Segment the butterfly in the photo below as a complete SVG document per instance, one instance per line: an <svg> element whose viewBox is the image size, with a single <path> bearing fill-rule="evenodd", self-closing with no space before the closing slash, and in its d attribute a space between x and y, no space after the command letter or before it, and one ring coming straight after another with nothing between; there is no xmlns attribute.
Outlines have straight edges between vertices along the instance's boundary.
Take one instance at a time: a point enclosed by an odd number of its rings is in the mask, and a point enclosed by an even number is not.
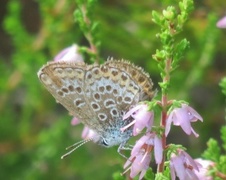
<svg viewBox="0 0 226 180"><path fill-rule="evenodd" d="M50 62L45 65L39 70L38 75L41 82L45 87L53 96L56 100L66 108L72 116L76 117L81 122L90 129L95 132L96 136L92 140L101 145L107 147L118 145L122 148L132 135L132 129L129 128L122 132L120 129L128 124L133 120L131 117L124 120L123 119L124 114L141 101L151 100L156 92L152 90L153 86L152 81L148 74L141 68L127 61L121 60L109 60L102 64L95 64L89 65L82 62L70 62L66 61Z"/></svg>

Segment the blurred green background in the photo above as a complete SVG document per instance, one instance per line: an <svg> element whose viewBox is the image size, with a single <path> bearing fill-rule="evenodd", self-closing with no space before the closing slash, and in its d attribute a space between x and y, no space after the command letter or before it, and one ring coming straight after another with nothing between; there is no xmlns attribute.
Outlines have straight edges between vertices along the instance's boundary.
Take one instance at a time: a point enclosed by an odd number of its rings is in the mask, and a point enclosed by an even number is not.
<svg viewBox="0 0 226 180"><path fill-rule="evenodd" d="M66 152L65 148L81 139L82 126L74 127L70 125L71 118L63 107L55 102L54 98L42 86L37 77L37 72L41 66L51 59L62 49L74 43L86 46L88 44L78 26L74 21L73 12L76 8L76 1L56 0L0 0L0 134L0 179L14 180L41 179L87 180L94 179L112 179L112 174L117 171L122 173L125 160L117 154L117 147L106 149L93 143L88 143L77 150L67 158L61 161L60 157ZM216 21L226 14L226 4L225 0L214 1L210 0L195 1L195 9L179 38L186 37L192 44L176 72L172 75L172 84L169 98L176 99L184 99L203 116L204 121L193 124L194 129L201 135L197 140L194 136L188 137L182 132L181 128L173 127L168 140L169 143L182 143L193 157L199 157L206 147L206 141L211 137L219 139L219 129L225 122L225 99L218 84L222 77L226 76L226 29L216 29ZM151 58L160 44L155 36L159 29L151 20L151 10L162 11L168 4L177 5L178 0L167 0L163 1L155 0L123 0L99 0L94 9L94 19L100 22L99 35L101 42L100 54L102 58L113 57L117 59L127 59L143 67L150 73L157 89L160 78L156 62Z"/></svg>

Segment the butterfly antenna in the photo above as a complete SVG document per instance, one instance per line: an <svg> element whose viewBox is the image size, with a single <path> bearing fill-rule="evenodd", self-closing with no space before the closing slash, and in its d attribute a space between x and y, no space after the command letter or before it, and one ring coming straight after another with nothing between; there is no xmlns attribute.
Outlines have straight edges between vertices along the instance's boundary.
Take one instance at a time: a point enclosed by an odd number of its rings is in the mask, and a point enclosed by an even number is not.
<svg viewBox="0 0 226 180"><path fill-rule="evenodd" d="M68 152L62 156L61 155L61 159L63 159L69 155L77 149L88 142L94 139L90 138L90 139L82 140L66 148L66 150L73 148L73 149Z"/></svg>

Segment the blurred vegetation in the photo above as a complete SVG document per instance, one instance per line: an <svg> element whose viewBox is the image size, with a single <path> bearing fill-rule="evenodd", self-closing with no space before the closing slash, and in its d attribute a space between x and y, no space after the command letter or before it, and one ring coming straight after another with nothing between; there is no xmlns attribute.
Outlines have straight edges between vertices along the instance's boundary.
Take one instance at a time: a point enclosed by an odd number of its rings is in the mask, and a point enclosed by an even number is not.
<svg viewBox="0 0 226 180"><path fill-rule="evenodd" d="M0 7L0 95L0 179L24 179L57 179L74 179L78 180L103 179L112 179L112 174L118 171L122 171L124 160L116 151L117 147L106 149L92 143L84 145L66 159L60 160L61 155L65 153L65 148L80 139L82 126L74 127L70 125L71 118L63 107L55 102L52 96L42 86L37 77L37 72L41 66L51 59L62 49L74 43L85 46L89 45L74 19L73 13L76 8L76 1L56 0L40 1L28 0L0 0ZM217 29L215 24L220 17L224 16L226 4L224 0L213 1L207 0L195 2L195 9L180 37L186 37L190 42L191 46L178 69L173 73L170 97L177 99L184 99L203 116L204 122L193 124L194 128L200 135L198 139L186 136L180 128L174 127L169 140L175 143L180 143L187 147L189 153L194 157L199 157L206 147L207 140L211 137L219 140L220 134L220 128L225 122L225 99L218 84L226 74L226 29ZM99 21L100 52L101 58L106 59L110 57L127 59L145 68L150 74L158 90L157 82L160 78L156 62L151 58L160 44L155 36L159 28L151 21L151 10L161 11L166 5L177 4L177 0L153 1L119 0L99 0L93 10L94 18Z"/></svg>

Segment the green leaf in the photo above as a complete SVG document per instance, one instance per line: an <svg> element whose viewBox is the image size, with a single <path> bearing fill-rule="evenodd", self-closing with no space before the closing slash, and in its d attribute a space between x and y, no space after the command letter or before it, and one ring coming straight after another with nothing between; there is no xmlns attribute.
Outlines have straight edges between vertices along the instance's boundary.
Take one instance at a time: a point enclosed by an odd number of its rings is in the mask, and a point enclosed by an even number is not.
<svg viewBox="0 0 226 180"><path fill-rule="evenodd" d="M166 30L160 34L161 41L163 45L168 45L169 47L170 50L171 48L170 46L172 42L172 37L169 31L167 30Z"/></svg>
<svg viewBox="0 0 226 180"><path fill-rule="evenodd" d="M176 15L176 12L175 7L171 6L169 6L169 8L168 6L166 10L163 10L163 16L168 20L174 20Z"/></svg>
<svg viewBox="0 0 226 180"><path fill-rule="evenodd" d="M125 179L121 174L121 172L115 172L114 174L113 172L112 178L113 176L113 180L124 180Z"/></svg>
<svg viewBox="0 0 226 180"><path fill-rule="evenodd" d="M145 178L145 179L150 180L154 179L155 174L154 173L152 170L152 168L150 168L146 171Z"/></svg>
<svg viewBox="0 0 226 180"><path fill-rule="evenodd" d="M219 160L219 162L217 166L217 168L221 173L226 174L226 155L222 156L224 155L222 155Z"/></svg>
<svg viewBox="0 0 226 180"><path fill-rule="evenodd" d="M226 126L223 126L221 129L221 138L223 142L222 145L223 148L226 152Z"/></svg>
<svg viewBox="0 0 226 180"><path fill-rule="evenodd" d="M175 51L172 64L173 69L175 66L176 65L177 65L179 60L183 57L185 51L189 46L190 45L189 40L188 42L186 38L182 39L179 43L177 43L174 49L174 53Z"/></svg>
<svg viewBox="0 0 226 180"><path fill-rule="evenodd" d="M161 26L162 24L162 20L163 20L161 15L157 12L156 11L152 11L152 21L157 24Z"/></svg>
<svg viewBox="0 0 226 180"><path fill-rule="evenodd" d="M158 50L157 48L155 55L153 55L153 57L156 61L160 61L159 62L164 60L166 57L166 51L164 50Z"/></svg>
<svg viewBox="0 0 226 180"><path fill-rule="evenodd" d="M168 160L166 163L165 161L165 170L163 172L164 177L168 177L166 178L171 179L171 175L170 166L169 168L170 164Z"/></svg>
<svg viewBox="0 0 226 180"><path fill-rule="evenodd" d="M221 80L220 84L219 84L222 89L223 94L226 96L226 77L225 77Z"/></svg>
<svg viewBox="0 0 226 180"><path fill-rule="evenodd" d="M95 34L99 31L99 22L94 22L91 27L91 32Z"/></svg>
<svg viewBox="0 0 226 180"><path fill-rule="evenodd" d="M207 159L211 160L215 162L218 162L220 157L220 146L216 140L211 138L207 143L207 147L208 146L206 150L204 152L202 156Z"/></svg>
<svg viewBox="0 0 226 180"><path fill-rule="evenodd" d="M156 180L169 180L169 178L165 176L161 173L157 173L155 179Z"/></svg>

